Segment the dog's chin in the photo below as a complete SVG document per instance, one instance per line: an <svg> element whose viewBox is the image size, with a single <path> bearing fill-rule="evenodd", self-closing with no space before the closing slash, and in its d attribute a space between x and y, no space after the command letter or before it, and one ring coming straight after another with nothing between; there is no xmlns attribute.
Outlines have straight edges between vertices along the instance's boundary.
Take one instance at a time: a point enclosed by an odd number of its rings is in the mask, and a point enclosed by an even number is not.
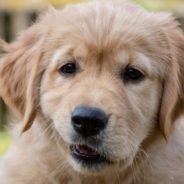
<svg viewBox="0 0 184 184"><path fill-rule="evenodd" d="M87 146L88 145L70 145L70 153L69 162L73 169L80 173L91 174L99 175L108 170L110 170L117 166L117 165L122 167L120 168L125 168L130 164L130 160L128 159L126 159L122 161L114 161L101 153L98 152L92 148Z"/></svg>

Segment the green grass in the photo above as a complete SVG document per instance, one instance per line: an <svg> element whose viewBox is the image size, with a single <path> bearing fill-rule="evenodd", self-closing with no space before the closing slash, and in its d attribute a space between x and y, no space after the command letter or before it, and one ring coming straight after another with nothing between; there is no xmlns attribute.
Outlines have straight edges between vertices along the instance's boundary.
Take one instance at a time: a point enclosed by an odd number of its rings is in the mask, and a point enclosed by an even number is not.
<svg viewBox="0 0 184 184"><path fill-rule="evenodd" d="M1 156L6 153L6 152L10 146L11 144L11 139L8 133L4 131L0 131L0 156Z"/></svg>

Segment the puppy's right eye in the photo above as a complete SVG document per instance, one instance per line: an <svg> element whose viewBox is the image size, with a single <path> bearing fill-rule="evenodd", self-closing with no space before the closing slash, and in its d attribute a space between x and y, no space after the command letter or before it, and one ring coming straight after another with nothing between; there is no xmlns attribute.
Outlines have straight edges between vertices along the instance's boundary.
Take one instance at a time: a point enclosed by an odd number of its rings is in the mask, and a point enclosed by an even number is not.
<svg viewBox="0 0 184 184"><path fill-rule="evenodd" d="M129 81L136 82L140 81L144 78L144 74L140 71L132 67L127 67L124 72L123 75L124 81L127 81L125 82Z"/></svg>
<svg viewBox="0 0 184 184"><path fill-rule="evenodd" d="M72 63L68 63L64 65L59 69L59 73L61 74L68 75L72 75L76 73L77 69L76 63L74 62L70 62Z"/></svg>

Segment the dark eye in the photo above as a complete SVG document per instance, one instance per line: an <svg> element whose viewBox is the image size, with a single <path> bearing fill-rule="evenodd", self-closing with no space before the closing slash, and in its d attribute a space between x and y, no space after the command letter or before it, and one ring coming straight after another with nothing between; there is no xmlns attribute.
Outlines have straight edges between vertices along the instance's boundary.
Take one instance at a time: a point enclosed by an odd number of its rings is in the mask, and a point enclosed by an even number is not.
<svg viewBox="0 0 184 184"><path fill-rule="evenodd" d="M67 74L68 75L75 74L77 69L76 64L75 62L70 62L72 63L68 63L64 65L59 69L59 73L62 74Z"/></svg>
<svg viewBox="0 0 184 184"><path fill-rule="evenodd" d="M124 72L123 75L124 80L126 81L130 81L137 82L143 79L144 77L143 73L136 69L132 67L127 67Z"/></svg>

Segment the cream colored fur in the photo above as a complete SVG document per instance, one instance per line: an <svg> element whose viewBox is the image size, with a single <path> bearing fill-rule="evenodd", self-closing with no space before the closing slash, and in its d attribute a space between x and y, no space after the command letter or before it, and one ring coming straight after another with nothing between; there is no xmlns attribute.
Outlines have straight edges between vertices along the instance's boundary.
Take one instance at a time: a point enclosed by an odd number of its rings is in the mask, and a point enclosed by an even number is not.
<svg viewBox="0 0 184 184"><path fill-rule="evenodd" d="M136 5L122 3L98 2L85 4L71 5L61 10L50 9L31 27L27 30L12 44L7 44L2 41L0 43L1 56L0 65L0 95L11 109L16 113L21 121L13 126L14 140L12 147L2 162L0 172L0 184L135 184L183 184L184 178L184 122L183 118L184 104L184 36L179 27L179 23L171 16L165 13L151 13ZM72 139L76 134L71 124L71 111L80 104L102 108L109 116L109 121L107 127L97 139L101 144L97 151L104 154L113 164L96 169L87 169L72 158L69 148L71 144L84 144L84 140ZM121 74L130 65L144 74L144 80L137 82L125 82ZM58 71L60 67L74 60L78 63L79 71L72 77L63 76Z"/></svg>

